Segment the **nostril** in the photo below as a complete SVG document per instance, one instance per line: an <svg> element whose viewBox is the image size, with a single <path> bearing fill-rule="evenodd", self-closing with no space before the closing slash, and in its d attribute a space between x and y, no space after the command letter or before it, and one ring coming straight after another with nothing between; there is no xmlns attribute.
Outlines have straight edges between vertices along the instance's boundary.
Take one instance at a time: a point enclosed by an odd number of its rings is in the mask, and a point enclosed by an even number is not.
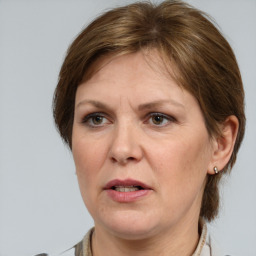
<svg viewBox="0 0 256 256"><path fill-rule="evenodd" d="M117 162L117 160L113 157L111 157L111 161L113 162Z"/></svg>
<svg viewBox="0 0 256 256"><path fill-rule="evenodd" d="M134 157L120 158L122 157L118 158L113 157L111 158L112 162L116 163L114 162L118 162L122 164L125 164L132 161L136 160L136 158Z"/></svg>

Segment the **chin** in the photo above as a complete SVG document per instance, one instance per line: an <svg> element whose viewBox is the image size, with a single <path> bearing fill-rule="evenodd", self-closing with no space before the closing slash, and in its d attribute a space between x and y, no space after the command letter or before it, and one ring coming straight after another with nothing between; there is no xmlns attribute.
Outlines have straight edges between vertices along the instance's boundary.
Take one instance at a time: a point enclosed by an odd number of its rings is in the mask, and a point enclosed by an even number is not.
<svg viewBox="0 0 256 256"><path fill-rule="evenodd" d="M156 231L157 227L159 227L159 222L155 216L151 216L142 212L138 212L133 210L126 210L128 211L116 212L112 213L106 218L99 218L101 219L99 223L110 233L123 239L131 240L135 240L144 239L148 237L153 235ZM94 225L97 226L97 220Z"/></svg>

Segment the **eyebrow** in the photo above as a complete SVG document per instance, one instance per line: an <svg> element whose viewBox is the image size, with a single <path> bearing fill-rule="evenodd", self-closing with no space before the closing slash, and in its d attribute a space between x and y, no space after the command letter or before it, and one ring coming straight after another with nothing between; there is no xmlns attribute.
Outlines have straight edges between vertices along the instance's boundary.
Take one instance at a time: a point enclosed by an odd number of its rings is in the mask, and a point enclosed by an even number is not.
<svg viewBox="0 0 256 256"><path fill-rule="evenodd" d="M184 105L172 99L167 99L165 100L159 100L147 103L142 104L138 106L139 111L150 109L157 108L155 107L160 107L166 104L169 104L174 105L180 108L185 108Z"/></svg>
<svg viewBox="0 0 256 256"><path fill-rule="evenodd" d="M159 100L151 102L145 103L139 105L138 108L139 111L148 110L158 107L160 107L166 104L171 104L176 106L180 108L185 108L184 105L172 99L167 99L165 100ZM78 108L82 105L86 104L90 104L98 108L103 109L110 109L107 105L101 102L94 100L83 100L77 104L76 107L77 108Z"/></svg>
<svg viewBox="0 0 256 256"><path fill-rule="evenodd" d="M77 108L81 106L81 105L88 104L88 103L98 108L106 109L110 108L108 106L101 102L94 100L83 100L77 104L76 107Z"/></svg>

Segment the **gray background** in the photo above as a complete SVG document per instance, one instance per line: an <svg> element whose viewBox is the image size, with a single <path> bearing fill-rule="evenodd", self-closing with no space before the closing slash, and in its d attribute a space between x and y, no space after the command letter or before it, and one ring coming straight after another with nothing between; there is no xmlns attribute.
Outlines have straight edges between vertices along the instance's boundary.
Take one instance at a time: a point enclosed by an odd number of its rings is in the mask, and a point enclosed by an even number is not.
<svg viewBox="0 0 256 256"><path fill-rule="evenodd" d="M84 206L79 193L72 156L58 136L53 123L51 111L52 96L57 80L58 72L68 46L81 29L102 10L133 1L109 0L94 0L50 1L0 0L0 256L26 256L41 252L61 252L79 241L93 223ZM256 0L221 0L217 1L203 0L191 0L189 2L212 15L220 26L235 52L241 69L246 95L247 131L236 165L231 175L224 182L222 208L219 218L209 227L222 248L231 255L256 256L256 170L255 166L256 150L256 138L255 134L256 120L256 85Z"/></svg>

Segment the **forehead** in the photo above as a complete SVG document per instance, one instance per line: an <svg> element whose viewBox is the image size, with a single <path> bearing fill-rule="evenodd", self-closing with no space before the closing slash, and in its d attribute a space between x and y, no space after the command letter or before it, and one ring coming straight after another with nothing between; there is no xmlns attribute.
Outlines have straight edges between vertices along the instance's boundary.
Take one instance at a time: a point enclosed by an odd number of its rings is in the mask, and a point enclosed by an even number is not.
<svg viewBox="0 0 256 256"><path fill-rule="evenodd" d="M170 87L173 86L177 87L177 84L173 78L172 73L173 71L171 63L167 68L167 66L160 57L157 51L152 51L144 52L140 52L125 54L120 54L110 55L104 56L96 60L89 68L85 74L83 80L79 86L82 84L87 84L88 88L92 84L101 84L105 87L109 87L115 83L117 83L118 87L122 87L123 84L127 89L131 88L136 89L135 88L149 89L154 85L158 86L160 91L164 87L160 85L169 84ZM157 87L154 88L157 90Z"/></svg>
<svg viewBox="0 0 256 256"><path fill-rule="evenodd" d="M153 53L147 55L137 52L137 53L115 56L109 56L102 59L95 63L94 69L89 77L79 85L76 97L76 106L79 102L94 101L101 101L117 107L118 104L127 102L133 106L157 101L168 102L176 102L176 105L186 105L188 109L193 105L197 105L195 98L188 92L180 87L172 78L169 72L167 72L163 63L157 54Z"/></svg>
<svg viewBox="0 0 256 256"><path fill-rule="evenodd" d="M143 49L139 51L135 52L122 52L110 53L103 55L96 59L90 64L85 73L81 82L82 83L90 79L101 70L113 62L117 62L125 57L128 65L129 60L134 62L134 65L136 65L136 60L132 57L136 56L136 58L144 61L147 65L147 69L151 68L151 72L153 71L157 73L161 76L165 76L168 80L169 79L176 81L176 73L178 73L175 63L170 60L166 60L168 59L156 49L152 48L148 49ZM178 85L180 83L177 81Z"/></svg>

